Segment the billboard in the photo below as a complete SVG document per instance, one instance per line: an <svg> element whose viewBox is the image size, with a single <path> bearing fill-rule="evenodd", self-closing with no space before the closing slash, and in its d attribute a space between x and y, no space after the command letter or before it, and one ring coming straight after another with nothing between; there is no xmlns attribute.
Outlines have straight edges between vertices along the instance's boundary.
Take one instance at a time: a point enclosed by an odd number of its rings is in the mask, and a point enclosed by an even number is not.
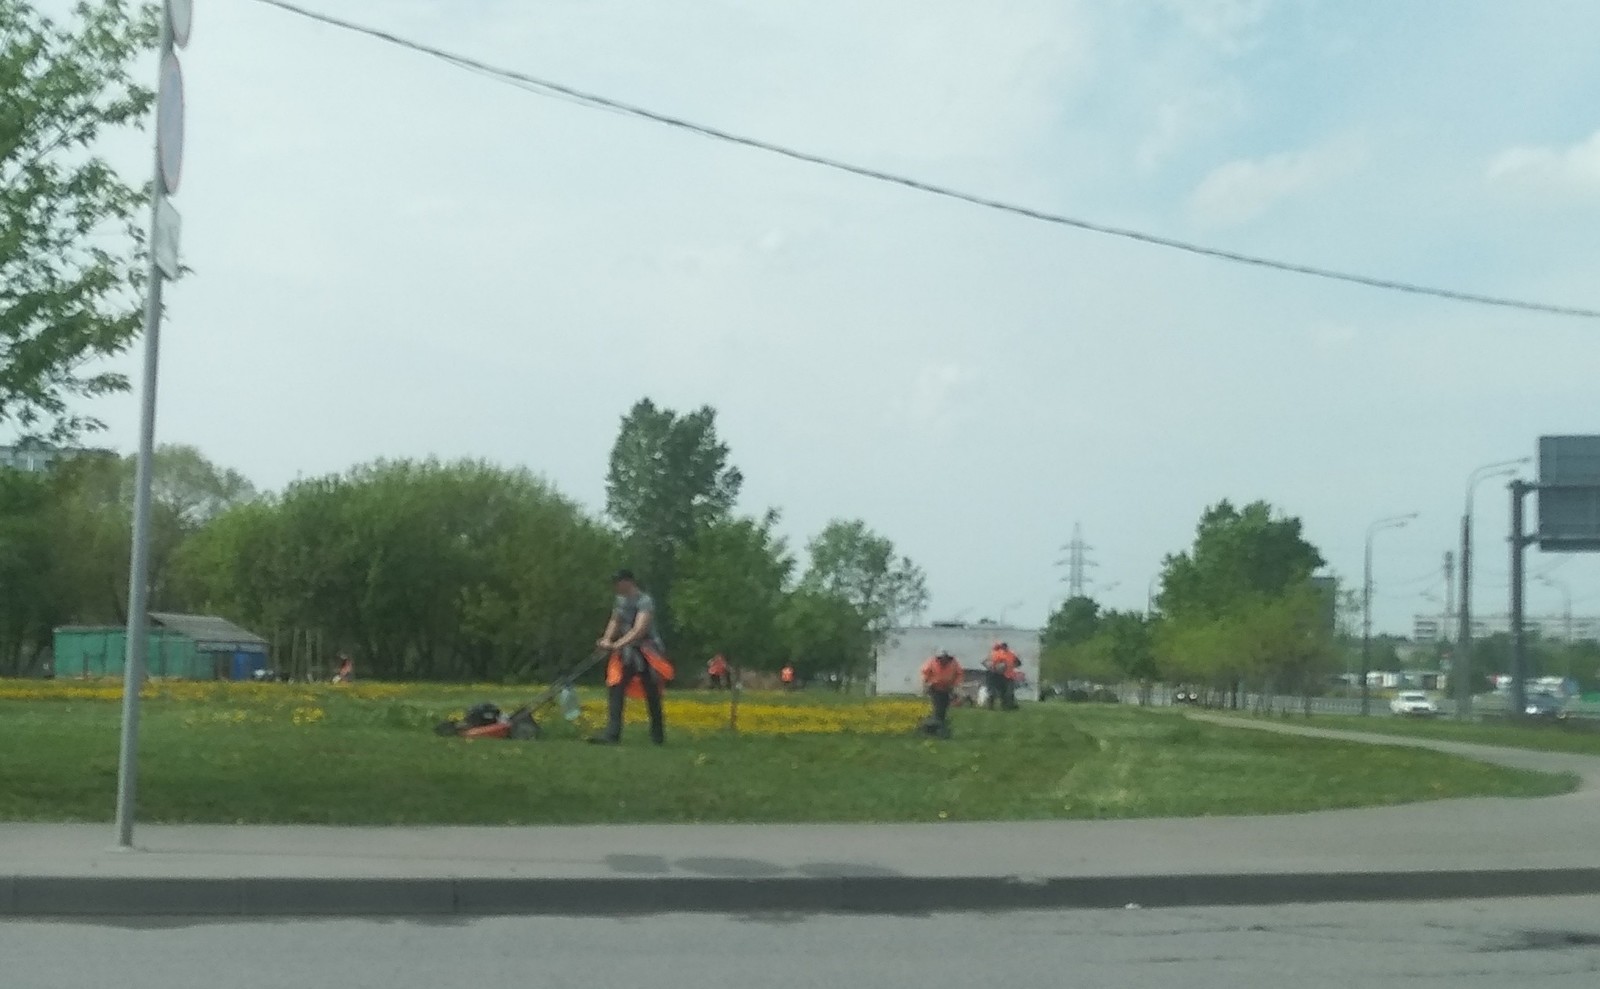
<svg viewBox="0 0 1600 989"><path fill-rule="evenodd" d="M1537 538L1540 550L1550 552L1600 552L1600 436L1546 436L1539 439L1538 514Z"/></svg>

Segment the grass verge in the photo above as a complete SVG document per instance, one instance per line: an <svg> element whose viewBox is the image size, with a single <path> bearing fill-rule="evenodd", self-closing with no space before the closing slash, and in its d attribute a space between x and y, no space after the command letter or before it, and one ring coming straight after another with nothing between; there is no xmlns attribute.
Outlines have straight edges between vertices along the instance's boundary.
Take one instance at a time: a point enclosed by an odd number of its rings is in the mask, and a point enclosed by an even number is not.
<svg viewBox="0 0 1600 989"><path fill-rule="evenodd" d="M959 711L954 741L938 743L911 736L918 707L901 702L801 704L796 698L750 697L740 719L752 729L734 736L719 727L721 706L679 693L669 705L669 746L650 747L636 725L619 749L583 745L574 727L557 723L545 742L440 740L427 730L432 721L468 698L455 688L417 688L377 695L264 687L153 696L144 706L139 817L154 822L359 824L562 824L608 822L756 822L981 820L1266 814L1472 796L1542 796L1571 790L1572 779L1490 766L1427 751L1308 739L1188 722L1171 714L1114 707L1031 705L1016 713ZM45 700L0 700L0 819L102 821L111 817L120 708L112 698Z"/></svg>

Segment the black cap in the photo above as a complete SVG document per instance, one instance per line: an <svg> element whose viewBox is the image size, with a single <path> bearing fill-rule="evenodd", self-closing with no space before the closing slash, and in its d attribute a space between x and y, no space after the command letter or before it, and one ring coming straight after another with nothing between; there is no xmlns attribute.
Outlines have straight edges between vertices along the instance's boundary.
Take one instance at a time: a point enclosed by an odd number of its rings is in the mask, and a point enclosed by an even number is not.
<svg viewBox="0 0 1600 989"><path fill-rule="evenodd" d="M625 581L632 582L636 580L635 575L630 569L622 568L614 572L612 576L612 583L619 583Z"/></svg>

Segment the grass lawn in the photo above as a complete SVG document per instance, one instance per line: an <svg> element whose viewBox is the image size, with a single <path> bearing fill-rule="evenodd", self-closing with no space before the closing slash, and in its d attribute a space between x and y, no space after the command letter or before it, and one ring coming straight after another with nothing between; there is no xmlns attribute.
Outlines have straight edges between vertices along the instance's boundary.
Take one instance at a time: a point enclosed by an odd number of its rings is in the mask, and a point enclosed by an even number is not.
<svg viewBox="0 0 1600 989"><path fill-rule="evenodd" d="M1437 739L1515 748L1600 755L1600 726L1587 723L1524 725L1489 722L1460 723L1449 717L1425 719L1376 714L1370 717L1327 715L1314 715L1309 721L1298 716L1271 718L1289 723L1306 724L1316 727Z"/></svg>
<svg viewBox="0 0 1600 989"><path fill-rule="evenodd" d="M144 704L139 815L145 821L352 824L494 824L734 821L901 821L1128 817L1273 813L1479 795L1539 796L1569 791L1572 779L1488 766L1431 752L1289 737L1189 722L1170 713L1083 705L1029 705L1017 713L958 711L955 740L933 743L910 734L923 707L911 701L866 701L821 694L748 696L741 704L741 734L725 731L726 701L684 691L669 700L669 746L651 747L635 721L620 749L582 745L579 728L554 720L548 738L541 742L469 741L436 738L428 729L437 718L478 698L514 705L519 689L360 685L355 688L188 685L157 690ZM112 813L120 709L114 690L12 689L0 682L0 820L108 820ZM598 698L589 696L585 714L599 714Z"/></svg>

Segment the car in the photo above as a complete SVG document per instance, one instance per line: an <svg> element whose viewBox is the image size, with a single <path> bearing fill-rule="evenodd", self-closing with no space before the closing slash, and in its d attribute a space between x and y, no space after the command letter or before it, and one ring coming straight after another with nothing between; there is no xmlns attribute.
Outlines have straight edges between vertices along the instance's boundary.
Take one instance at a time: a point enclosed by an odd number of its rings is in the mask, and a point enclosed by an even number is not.
<svg viewBox="0 0 1600 989"><path fill-rule="evenodd" d="M1390 709L1395 715L1418 717L1429 717L1437 715L1439 711L1437 705L1424 693L1420 691L1403 691L1395 696L1390 703Z"/></svg>
<svg viewBox="0 0 1600 989"><path fill-rule="evenodd" d="M1191 688L1179 688L1173 695L1173 704L1180 704L1195 705L1200 703L1200 699L1197 691Z"/></svg>
<svg viewBox="0 0 1600 989"><path fill-rule="evenodd" d="M1554 721L1564 717L1563 705L1560 699L1549 693L1538 693L1527 696L1523 713L1528 717L1533 719Z"/></svg>

